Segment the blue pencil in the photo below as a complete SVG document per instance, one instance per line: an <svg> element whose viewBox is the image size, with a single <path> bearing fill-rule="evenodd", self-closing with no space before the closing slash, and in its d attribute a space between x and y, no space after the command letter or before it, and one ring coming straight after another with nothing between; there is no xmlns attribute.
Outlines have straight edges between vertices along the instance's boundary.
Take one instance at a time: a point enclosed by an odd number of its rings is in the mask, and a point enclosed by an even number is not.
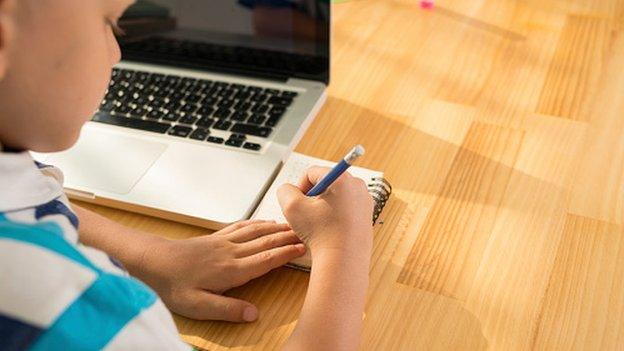
<svg viewBox="0 0 624 351"><path fill-rule="evenodd" d="M343 173L361 156L363 155L365 151L363 146L357 144L326 176L325 176L325 177L306 193L307 196L316 196L321 194Z"/></svg>

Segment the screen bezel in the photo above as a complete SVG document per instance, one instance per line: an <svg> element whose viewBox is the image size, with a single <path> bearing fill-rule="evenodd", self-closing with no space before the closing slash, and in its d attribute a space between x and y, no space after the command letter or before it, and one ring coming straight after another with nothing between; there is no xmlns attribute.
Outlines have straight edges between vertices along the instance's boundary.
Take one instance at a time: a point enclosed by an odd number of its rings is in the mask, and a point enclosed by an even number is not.
<svg viewBox="0 0 624 351"><path fill-rule="evenodd" d="M314 59L322 69L317 73L312 74L301 70L290 70L285 68L265 68L252 64L239 63L235 65L224 61L202 62L190 60L186 57L152 53L126 49L124 46L124 37L119 37L122 56L122 60L132 62L156 64L178 68L184 68L195 69L203 71L247 76L274 80L285 81L291 78L298 78L322 82L328 85L330 80L330 70L331 4L327 4L327 22L321 22L325 25L317 27L317 36L322 39L317 42L316 56L304 56L309 59ZM315 0L320 3L326 0Z"/></svg>

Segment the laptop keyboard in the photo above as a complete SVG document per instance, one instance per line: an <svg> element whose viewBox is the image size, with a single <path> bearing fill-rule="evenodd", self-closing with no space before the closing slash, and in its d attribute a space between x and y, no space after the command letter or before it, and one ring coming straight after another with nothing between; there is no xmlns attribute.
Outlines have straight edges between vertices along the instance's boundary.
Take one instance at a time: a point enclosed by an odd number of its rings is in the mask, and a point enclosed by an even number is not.
<svg viewBox="0 0 624 351"><path fill-rule="evenodd" d="M162 134L199 141L256 151L262 148L261 142L249 142L247 137L256 137L255 141L269 138L282 117L297 96L296 92L216 81L114 68L106 95L92 121Z"/></svg>

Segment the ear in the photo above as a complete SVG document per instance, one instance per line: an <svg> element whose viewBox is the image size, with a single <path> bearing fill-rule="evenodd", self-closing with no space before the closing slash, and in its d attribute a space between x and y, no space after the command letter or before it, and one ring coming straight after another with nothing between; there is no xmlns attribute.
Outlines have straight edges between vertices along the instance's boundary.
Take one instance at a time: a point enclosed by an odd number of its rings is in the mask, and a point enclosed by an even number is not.
<svg viewBox="0 0 624 351"><path fill-rule="evenodd" d="M13 18L14 0L0 0L0 80L3 78L6 72L9 62L8 63L9 52L13 38Z"/></svg>

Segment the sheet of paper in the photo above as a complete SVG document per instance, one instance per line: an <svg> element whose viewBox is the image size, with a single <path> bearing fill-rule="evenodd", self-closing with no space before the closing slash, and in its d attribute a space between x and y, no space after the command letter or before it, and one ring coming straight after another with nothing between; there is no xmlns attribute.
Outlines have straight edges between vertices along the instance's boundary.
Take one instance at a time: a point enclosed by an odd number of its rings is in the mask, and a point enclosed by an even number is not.
<svg viewBox="0 0 624 351"><path fill-rule="evenodd" d="M283 215L277 199L276 192L278 187L285 183L297 184L299 180L308 168L312 166L317 166L332 167L337 163L308 156L298 153L292 153L266 194L257 209L252 218L265 219L273 219L279 222L287 222ZM372 178L384 176L381 172L373 171L355 166L349 168L348 172L355 176L363 179L368 183Z"/></svg>

